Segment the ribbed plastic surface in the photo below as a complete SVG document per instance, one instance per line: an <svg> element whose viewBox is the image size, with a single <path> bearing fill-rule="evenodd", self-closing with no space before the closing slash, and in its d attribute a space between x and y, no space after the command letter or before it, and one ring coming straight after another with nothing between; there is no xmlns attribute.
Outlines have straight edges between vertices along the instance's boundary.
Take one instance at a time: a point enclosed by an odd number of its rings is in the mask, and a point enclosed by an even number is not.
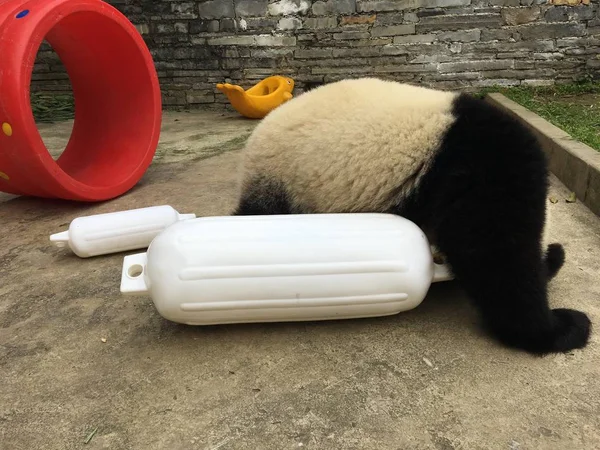
<svg viewBox="0 0 600 450"><path fill-rule="evenodd" d="M229 323L341 319L390 315L414 308L422 302L437 271L439 280L449 278L439 266L434 265L429 244L423 232L412 222L397 216L381 214L315 215L256 216L199 218L178 223L168 228L154 239L147 252L126 257L123 268L121 290L125 294L149 293L159 313L171 321L197 325Z"/></svg>

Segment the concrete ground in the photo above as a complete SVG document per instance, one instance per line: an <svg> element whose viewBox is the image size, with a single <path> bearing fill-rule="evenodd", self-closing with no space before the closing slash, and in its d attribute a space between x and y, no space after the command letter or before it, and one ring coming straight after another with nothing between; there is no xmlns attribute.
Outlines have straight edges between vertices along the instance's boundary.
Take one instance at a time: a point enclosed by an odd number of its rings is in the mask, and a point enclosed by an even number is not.
<svg viewBox="0 0 600 450"><path fill-rule="evenodd" d="M71 220L80 215L163 204L200 215L227 214L233 206L234 180L241 145L256 122L214 113L166 113L160 148L155 161L140 184L124 197L96 206L0 195L0 449L288 449L600 449L600 345L597 331L586 350L541 359L501 347L481 332L475 314L454 282L434 286L422 306L392 317L334 322L189 327L162 320L148 298L122 297L118 291L123 254L82 260L49 244L48 235L66 228ZM579 203L565 203L568 192L553 178L552 195L560 201L551 205L556 223L551 235L565 244L569 259L550 289L553 306L577 307L589 313L597 328L600 321L600 220ZM69 124L41 127L44 138L55 154L69 133ZM87 446L83 442L96 429Z"/></svg>

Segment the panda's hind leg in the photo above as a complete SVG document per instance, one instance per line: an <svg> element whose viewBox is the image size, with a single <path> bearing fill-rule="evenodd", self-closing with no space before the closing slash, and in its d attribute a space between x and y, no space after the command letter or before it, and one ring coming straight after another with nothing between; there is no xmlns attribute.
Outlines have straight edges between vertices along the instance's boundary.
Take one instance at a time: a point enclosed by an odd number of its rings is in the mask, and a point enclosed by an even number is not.
<svg viewBox="0 0 600 450"><path fill-rule="evenodd" d="M562 245L558 243L553 243L547 246L545 257L545 262L547 274L547 278L550 279L554 278L563 266L565 259L565 253L564 249Z"/></svg>
<svg viewBox="0 0 600 450"><path fill-rule="evenodd" d="M535 220L520 220L520 218L535 216L535 207L530 205L530 216L526 216L512 204L499 202L494 204L485 201L475 192L470 195L466 192L460 200L437 206L438 219L436 229L437 245L444 254L457 279L480 312L485 326L500 341L507 345L541 355L554 352L564 352L585 347L588 341L591 327L589 319L584 313L569 309L553 309L549 307L547 289L548 278L556 274L565 256L561 245L549 245L545 256L540 244L542 228L536 225Z"/></svg>
<svg viewBox="0 0 600 450"><path fill-rule="evenodd" d="M283 183L266 176L255 176L248 179L243 183L240 197L237 206L232 215L268 215L291 214L292 210L290 198Z"/></svg>

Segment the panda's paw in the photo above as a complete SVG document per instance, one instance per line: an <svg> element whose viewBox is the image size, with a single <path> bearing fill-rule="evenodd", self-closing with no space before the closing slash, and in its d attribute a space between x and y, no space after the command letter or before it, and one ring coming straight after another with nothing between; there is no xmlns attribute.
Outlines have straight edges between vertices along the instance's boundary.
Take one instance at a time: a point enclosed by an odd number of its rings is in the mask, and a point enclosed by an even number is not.
<svg viewBox="0 0 600 450"><path fill-rule="evenodd" d="M572 350L584 348L588 343L591 331L591 321L585 313L570 309L565 309L561 308L552 310L554 322L554 338L552 344L552 348L548 352L560 353L568 352Z"/></svg>
<svg viewBox="0 0 600 450"><path fill-rule="evenodd" d="M564 249L562 245L558 243L549 244L546 251L545 260L548 279L551 279L555 277L563 265L565 260L565 253Z"/></svg>

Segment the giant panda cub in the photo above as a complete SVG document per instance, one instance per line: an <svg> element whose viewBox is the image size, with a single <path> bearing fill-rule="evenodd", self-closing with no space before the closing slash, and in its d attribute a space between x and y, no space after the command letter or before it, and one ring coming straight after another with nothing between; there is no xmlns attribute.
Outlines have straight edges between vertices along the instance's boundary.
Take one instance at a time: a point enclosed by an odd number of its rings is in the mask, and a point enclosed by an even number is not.
<svg viewBox="0 0 600 450"><path fill-rule="evenodd" d="M363 78L332 83L315 88L280 106L263 119L248 140L243 156L239 203L234 215L375 212L397 214L415 222L444 255L454 275L481 314L483 323L493 336L506 345L540 355L586 347L592 325L584 313L569 309L549 309L547 283L563 265L564 253L561 244L543 244L546 218L548 171L545 157L535 137L516 120L487 103L470 95L436 90L372 78Z"/></svg>

